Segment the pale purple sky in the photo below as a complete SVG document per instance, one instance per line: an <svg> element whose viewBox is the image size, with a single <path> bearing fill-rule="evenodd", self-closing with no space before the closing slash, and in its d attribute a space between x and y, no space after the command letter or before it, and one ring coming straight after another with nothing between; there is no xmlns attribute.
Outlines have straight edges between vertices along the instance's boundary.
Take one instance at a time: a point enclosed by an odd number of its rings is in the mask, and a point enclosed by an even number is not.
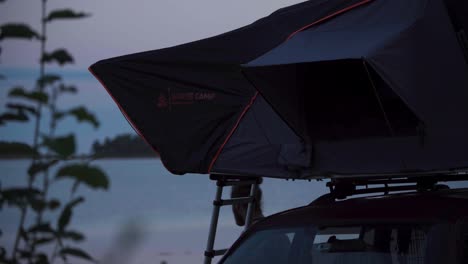
<svg viewBox="0 0 468 264"><path fill-rule="evenodd" d="M94 111L102 124L99 131L85 125L78 125L70 118L58 127L59 135L78 131L78 153L88 152L93 141L97 139L102 140L106 137L113 137L117 134L132 132L132 130L102 86L87 71L88 66L99 60L131 53L163 48L189 42L223 33L251 23L280 8L301 2L301 0L276 0L264 1L238 0L234 1L204 0L84 0L75 1L48 0L47 5L48 12L55 9L71 8L79 12L83 11L93 14L89 18L74 20L56 20L48 25L48 34L47 51L65 47L75 57L75 65L65 65L64 69L73 73L66 76L66 84L76 84L80 89L80 93L76 96L65 97L60 103L62 107L67 108L84 104ZM0 43L2 50L0 57L0 73L6 74L9 79L0 82L0 112L4 111L4 104L8 90L11 86L22 85L27 88L33 88L39 58L40 46L37 41L17 40L7 40ZM0 7L0 25L6 23L29 23L35 30L40 31L40 0L6 0ZM33 128L23 124L11 124L0 128L0 140L31 142ZM53 73L58 72L57 66L53 65L46 68ZM18 77L12 78L8 73L14 73Z"/></svg>
<svg viewBox="0 0 468 264"><path fill-rule="evenodd" d="M279 8L301 2L297 0L274 0L264 1L238 0L234 1L206 0L87 0L74 1L48 0L48 10L71 7L78 11L85 11L93 14L90 18L74 21L57 21L50 24L48 48L52 49L65 46L75 55L76 61L75 67L85 68L99 59L136 52L167 47L204 38L228 31L250 23L270 13ZM21 22L26 21L39 31L40 11L40 1L22 0L8 0L0 6L0 24L7 22ZM37 43L26 41L14 41L1 42L4 52L1 57L1 65L6 66L29 66L37 61L39 50Z"/></svg>

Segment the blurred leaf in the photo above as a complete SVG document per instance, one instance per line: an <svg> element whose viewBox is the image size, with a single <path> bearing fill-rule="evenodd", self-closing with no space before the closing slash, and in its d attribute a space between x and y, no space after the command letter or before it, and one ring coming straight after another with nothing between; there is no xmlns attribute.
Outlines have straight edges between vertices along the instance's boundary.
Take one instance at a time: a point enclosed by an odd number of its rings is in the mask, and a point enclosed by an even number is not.
<svg viewBox="0 0 468 264"><path fill-rule="evenodd" d="M85 237L82 233L75 231L65 231L67 232L63 232L61 236L65 239L69 239L74 241L77 242L83 241L85 238Z"/></svg>
<svg viewBox="0 0 468 264"><path fill-rule="evenodd" d="M74 94L78 92L78 88L77 90L76 86L70 85L66 86L68 85L61 84L59 87L59 91L65 93L65 92L72 93Z"/></svg>
<svg viewBox="0 0 468 264"><path fill-rule="evenodd" d="M60 207L60 201L56 199L51 199L48 204L48 208L51 210L54 210Z"/></svg>
<svg viewBox="0 0 468 264"><path fill-rule="evenodd" d="M15 110L27 112L34 115L35 116L37 115L37 111L36 111L35 107L30 106L22 104L17 104L9 103L5 106L7 106L7 108Z"/></svg>
<svg viewBox="0 0 468 264"><path fill-rule="evenodd" d="M59 10L55 10L51 11L45 20L47 22L49 22L56 19L74 19L83 18L91 15L83 12L76 12L70 9L61 9Z"/></svg>
<svg viewBox="0 0 468 264"><path fill-rule="evenodd" d="M3 125L7 123L8 122L26 122L29 120L28 116L21 111L17 112L19 113L6 113L0 114L0 125Z"/></svg>
<svg viewBox="0 0 468 264"><path fill-rule="evenodd" d="M31 165L28 169L28 173L30 177L34 177L37 173L48 170L51 166L55 165L59 160L50 160L52 161L40 162L36 162Z"/></svg>
<svg viewBox="0 0 468 264"><path fill-rule="evenodd" d="M6 78L7 77L3 74L0 74L0 80L5 80ZM0 49L0 53L1 55L1 51Z"/></svg>
<svg viewBox="0 0 468 264"><path fill-rule="evenodd" d="M46 207L46 203L43 199L43 197L34 197L29 200L30 207L36 212L42 212Z"/></svg>
<svg viewBox="0 0 468 264"><path fill-rule="evenodd" d="M48 101L48 96L46 93L38 91L31 91L33 92L26 91L21 87L16 87L12 89L11 89L9 93L10 98L11 97L17 97L34 101L43 103L47 103Z"/></svg>
<svg viewBox="0 0 468 264"><path fill-rule="evenodd" d="M28 156L28 157L32 156L37 155L37 152L30 146L28 144L16 142L10 142L0 141L0 156L13 156L11 157L20 156Z"/></svg>
<svg viewBox="0 0 468 264"><path fill-rule="evenodd" d="M53 116L55 120L60 120L64 117L65 117L67 113L65 112L60 111L56 111Z"/></svg>
<svg viewBox="0 0 468 264"><path fill-rule="evenodd" d="M92 188L99 188L107 190L109 186L109 182L106 175L100 168L83 164L71 164L60 168L56 175L56 179L67 177L71 178Z"/></svg>
<svg viewBox="0 0 468 264"><path fill-rule="evenodd" d="M24 208L32 202L30 201L38 200L42 198L42 193L38 189L32 188L7 188L9 189L4 189L0 191L0 207L5 203L11 206L17 206L21 208Z"/></svg>
<svg viewBox="0 0 468 264"><path fill-rule="evenodd" d="M65 229L68 225L70 221L72 214L72 210L75 206L84 201L84 197L80 197L71 201L66 205L61 214L58 220L57 225L58 231L60 234L64 233Z"/></svg>
<svg viewBox="0 0 468 264"><path fill-rule="evenodd" d="M65 112L61 112L57 111L54 115L55 120L60 120L63 118L67 116L71 116L75 118L78 122L86 122L91 124L94 128L98 128L99 126L99 122L95 116L95 115L89 112L88 111L85 107L81 106L79 107L73 108Z"/></svg>
<svg viewBox="0 0 468 264"><path fill-rule="evenodd" d="M39 238L34 241L34 245L40 245L49 243L57 239L53 236L48 236L50 237L45 237Z"/></svg>
<svg viewBox="0 0 468 264"><path fill-rule="evenodd" d="M4 24L0 26L0 40L2 40L8 38L15 38L30 39L37 38L35 39L40 39L40 35L35 31L25 24L7 23L9 24Z"/></svg>
<svg viewBox="0 0 468 264"><path fill-rule="evenodd" d="M42 224L37 224L33 226L26 231L29 233L42 233L55 234L55 232L51 226L50 223L40 223Z"/></svg>
<svg viewBox="0 0 468 264"><path fill-rule="evenodd" d="M20 232L20 237L25 241L29 241L29 237L27 232L25 231L23 227L20 227L19 234Z"/></svg>
<svg viewBox="0 0 468 264"><path fill-rule="evenodd" d="M30 251L24 250L18 250L19 256L20 258L25 259L30 259L32 257L32 253Z"/></svg>
<svg viewBox="0 0 468 264"><path fill-rule="evenodd" d="M75 248L65 247L67 248L63 248L60 252L61 255L67 255L76 257L84 259L89 261L94 262L93 258L87 253L81 249Z"/></svg>
<svg viewBox="0 0 468 264"><path fill-rule="evenodd" d="M87 122L94 126L94 128L98 128L99 127L99 123L97 119L94 114L90 113L85 107L81 106L82 107L77 107L70 110L69 113L76 118L78 122Z"/></svg>
<svg viewBox="0 0 468 264"><path fill-rule="evenodd" d="M58 155L63 158L66 158L70 156L75 153L76 149L75 140L75 138L73 134L71 134L67 136L51 138L46 136L43 136L43 141L42 145L47 147L50 150L54 152Z"/></svg>
<svg viewBox="0 0 468 264"><path fill-rule="evenodd" d="M46 254L42 253L40 253L36 255L36 261L35 259L34 264L48 264L50 263Z"/></svg>
<svg viewBox="0 0 468 264"><path fill-rule="evenodd" d="M61 76L60 76L56 74L45 74L41 79L40 77L37 81L37 84L41 87L45 87L54 83L60 80L61 80Z"/></svg>
<svg viewBox="0 0 468 264"><path fill-rule="evenodd" d="M73 57L64 49L58 49L50 53L44 53L42 57L41 62L50 63L55 61L56 62L61 66L62 66L67 63L73 63L74 61Z"/></svg>

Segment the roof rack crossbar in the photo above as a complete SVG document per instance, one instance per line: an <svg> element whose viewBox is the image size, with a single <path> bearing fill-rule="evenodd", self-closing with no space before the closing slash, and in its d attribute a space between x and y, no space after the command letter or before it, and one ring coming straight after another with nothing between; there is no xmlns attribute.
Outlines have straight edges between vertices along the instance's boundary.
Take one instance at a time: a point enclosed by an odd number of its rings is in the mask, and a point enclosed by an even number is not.
<svg viewBox="0 0 468 264"><path fill-rule="evenodd" d="M218 185L221 184L224 186L242 186L255 184L258 181L252 180L240 180L234 181L236 180L222 181L218 180L217 183Z"/></svg>
<svg viewBox="0 0 468 264"><path fill-rule="evenodd" d="M409 191L413 190L418 191L432 190L436 188L438 182L442 182L459 181L468 180L468 174L439 174L441 175L423 176L409 176L405 177L403 176L387 178L368 178L364 177L360 178L344 179L333 179L327 183L327 187L329 187L331 195L336 199L344 199L350 196L363 194L380 193L387 194L391 192L405 191ZM369 185L384 185L384 187L369 188ZM358 189L357 186L365 186L365 189ZM410 185L400 185L402 184L412 184Z"/></svg>

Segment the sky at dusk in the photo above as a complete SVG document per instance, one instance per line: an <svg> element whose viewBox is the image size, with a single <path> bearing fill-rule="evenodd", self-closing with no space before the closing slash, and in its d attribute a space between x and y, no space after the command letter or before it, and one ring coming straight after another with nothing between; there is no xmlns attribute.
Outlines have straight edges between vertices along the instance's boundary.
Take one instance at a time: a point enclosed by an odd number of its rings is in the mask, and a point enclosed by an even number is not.
<svg viewBox="0 0 468 264"><path fill-rule="evenodd" d="M250 23L282 7L303 1L290 0L252 1L244 0L234 1L200 0L195 1L191 0L138 0L134 1L112 0L82 0L78 1L48 0L48 10L73 7L76 11L83 11L93 14L90 18L74 21L59 21L50 24L48 47L52 49L65 46L75 53L76 61L75 67L83 69L100 59L130 53L167 47L204 38L228 31ZM20 0L8 0L0 6L0 23L11 22L28 22L39 31L40 11L40 1ZM9 41L1 44L5 52L2 56L2 66L31 66L37 61L39 49L37 44L26 41Z"/></svg>
<svg viewBox="0 0 468 264"><path fill-rule="evenodd" d="M96 130L86 125L77 126L73 120L66 120L58 129L59 133L79 132L78 149L80 153L88 152L93 141L115 136L117 134L131 132L132 130L108 95L98 82L87 72L87 68L96 61L107 58L131 53L168 47L216 35L249 24L279 8L302 2L295 0L250 1L188 0L138 0L134 1L114 0L86 0L74 1L48 0L48 10L70 8L79 12L83 11L91 14L89 18L76 20L58 20L49 24L47 50L51 51L65 46L74 57L75 63L62 68L51 64L46 71L53 73L62 73L66 83L75 84L81 89L79 95L64 97L60 104L65 108L84 104L97 115L101 122L101 128ZM20 85L31 89L38 74L37 65L39 58L40 46L37 41L17 40L8 40L0 43L2 50L0 57L0 73L7 76L8 80L0 81L0 111L4 111L4 104L9 87ZM36 31L40 30L40 1L20 0L8 0L0 5L0 24L9 23L29 23ZM31 130L23 123L0 128L0 139L5 140L13 140L30 141L32 137Z"/></svg>

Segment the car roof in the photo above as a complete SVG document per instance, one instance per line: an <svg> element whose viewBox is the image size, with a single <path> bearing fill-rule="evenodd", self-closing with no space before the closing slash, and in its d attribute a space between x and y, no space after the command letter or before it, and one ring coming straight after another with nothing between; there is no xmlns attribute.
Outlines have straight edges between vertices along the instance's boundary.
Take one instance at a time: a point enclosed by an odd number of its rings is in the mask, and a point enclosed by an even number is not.
<svg viewBox="0 0 468 264"><path fill-rule="evenodd" d="M397 193L382 195L364 196L335 201L329 193L317 199L308 205L281 212L264 218L256 222L245 232L239 238L228 251L222 260L224 259L248 237L258 231L269 229L279 229L309 226L326 227L374 225L382 224L395 225L415 224L419 225L432 224L444 222L455 222L461 219L468 220L468 188L461 189L446 189L427 191L418 191Z"/></svg>
<svg viewBox="0 0 468 264"><path fill-rule="evenodd" d="M255 224L254 229L300 226L306 224L335 226L369 223L429 223L445 221L455 221L461 218L468 217L468 189L448 189L445 190L402 193L386 195L360 197L337 201L331 199L327 199L327 196L320 198L308 205L278 213L274 215L267 217Z"/></svg>

